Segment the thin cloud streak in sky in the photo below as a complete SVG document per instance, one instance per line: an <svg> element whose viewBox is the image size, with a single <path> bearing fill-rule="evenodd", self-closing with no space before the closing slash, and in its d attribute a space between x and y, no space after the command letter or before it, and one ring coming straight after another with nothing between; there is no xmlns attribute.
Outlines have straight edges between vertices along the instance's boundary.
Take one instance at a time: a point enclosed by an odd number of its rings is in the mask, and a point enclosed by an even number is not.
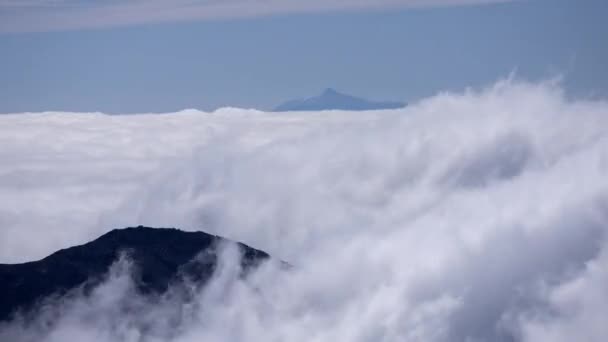
<svg viewBox="0 0 608 342"><path fill-rule="evenodd" d="M0 33L35 32L101 28L125 26L150 23L256 17L277 14L370 9L405 8L455 6L505 2L513 0L351 0L347 1L333 0L324 1L318 0L305 1L273 0L250 1L242 0L211 1L197 0L179 0L175 1L157 0L145 1L137 0L123 1L108 1L104 3L69 0L60 0L54 1L46 0L18 1L6 0L0 2Z"/></svg>

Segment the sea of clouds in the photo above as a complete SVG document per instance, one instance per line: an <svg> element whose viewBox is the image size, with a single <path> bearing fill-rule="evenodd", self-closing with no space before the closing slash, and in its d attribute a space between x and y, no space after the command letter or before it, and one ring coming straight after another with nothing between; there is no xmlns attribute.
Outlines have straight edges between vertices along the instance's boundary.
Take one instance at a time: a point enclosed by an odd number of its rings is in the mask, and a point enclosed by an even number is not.
<svg viewBox="0 0 608 342"><path fill-rule="evenodd" d="M249 244L294 265L288 272L269 262L247 280L238 280L234 250L227 248L212 283L186 300L175 292L154 300L134 294L127 260L118 261L106 281L91 297L77 296L45 307L37 319L16 321L0 326L1 341L153 341L469 341L579 341L602 342L608 340L608 131L608 102L566 99L558 84L504 80L484 90L440 94L395 111L268 113L228 108L209 113L189 110L176 113L114 116L97 113L31 113L0 116L0 263L14 263L39 259L59 249L89 241L114 228L143 225L207 231Z"/></svg>

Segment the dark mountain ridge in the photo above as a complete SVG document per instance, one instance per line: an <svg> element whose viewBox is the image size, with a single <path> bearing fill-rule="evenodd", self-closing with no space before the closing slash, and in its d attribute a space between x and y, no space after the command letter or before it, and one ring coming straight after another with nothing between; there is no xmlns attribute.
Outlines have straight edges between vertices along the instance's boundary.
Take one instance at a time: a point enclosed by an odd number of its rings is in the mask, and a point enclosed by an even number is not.
<svg viewBox="0 0 608 342"><path fill-rule="evenodd" d="M346 110L359 111L368 110L395 109L405 107L407 103L397 102L385 102L371 101L364 99L341 93L331 88L327 88L318 96L305 99L301 99L289 101L278 106L273 110L278 112L291 111L310 111L333 110Z"/></svg>
<svg viewBox="0 0 608 342"><path fill-rule="evenodd" d="M61 296L77 288L82 288L85 292L101 283L112 265L122 256L126 255L133 265L136 272L134 279L136 289L142 294L162 294L174 283L187 279L203 285L210 279L217 266L219 250L223 243L231 241L221 237L201 232L186 232L176 229L139 227L116 229L88 243L58 251L40 260L19 264L0 264L0 321L9 320L16 312L27 313L33 310L39 302L50 296ZM240 255L241 277L246 276L247 272L269 258L269 254L240 243L236 243Z"/></svg>

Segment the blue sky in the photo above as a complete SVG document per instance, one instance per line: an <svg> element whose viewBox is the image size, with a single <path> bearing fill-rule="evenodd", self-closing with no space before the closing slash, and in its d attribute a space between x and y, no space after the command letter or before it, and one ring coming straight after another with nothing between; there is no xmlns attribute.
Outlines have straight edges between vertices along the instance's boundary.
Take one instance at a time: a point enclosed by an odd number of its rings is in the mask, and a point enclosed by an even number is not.
<svg viewBox="0 0 608 342"><path fill-rule="evenodd" d="M245 0L231 0L223 2L185 1L92 1L0 0L0 112L60 110L73 111L101 111L110 113L163 112L189 108L209 110L223 106L270 108L287 99L313 95L328 87L373 99L412 101L445 90L461 90L468 86L481 87L515 71L521 78L535 80L563 75L565 88L574 96L603 97L608 96L608 2L602 0L458 1L363 0L302 2L267 0L264 6L252 7Z"/></svg>

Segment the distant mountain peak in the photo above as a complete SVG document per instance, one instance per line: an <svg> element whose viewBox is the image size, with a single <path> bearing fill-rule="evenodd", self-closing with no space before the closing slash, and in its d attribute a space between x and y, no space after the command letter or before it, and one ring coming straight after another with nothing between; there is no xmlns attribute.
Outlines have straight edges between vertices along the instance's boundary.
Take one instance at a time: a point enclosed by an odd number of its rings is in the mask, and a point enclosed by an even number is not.
<svg viewBox="0 0 608 342"><path fill-rule="evenodd" d="M368 110L391 109L401 108L407 105L402 102L384 102L372 101L342 93L332 88L326 88L317 96L309 98L288 101L276 107L274 110L279 112L288 111L311 111L334 110L348 110L357 111Z"/></svg>
<svg viewBox="0 0 608 342"><path fill-rule="evenodd" d="M339 95L340 93L333 88L326 88L322 93L322 95Z"/></svg>

